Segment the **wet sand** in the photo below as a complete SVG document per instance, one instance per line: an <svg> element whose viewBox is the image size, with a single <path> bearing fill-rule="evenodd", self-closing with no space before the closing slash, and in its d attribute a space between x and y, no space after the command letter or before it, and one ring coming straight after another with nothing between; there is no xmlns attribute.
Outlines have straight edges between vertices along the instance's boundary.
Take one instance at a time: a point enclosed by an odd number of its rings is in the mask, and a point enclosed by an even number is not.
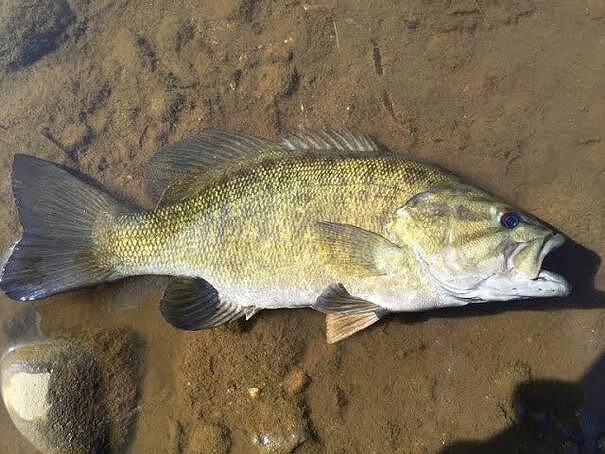
<svg viewBox="0 0 605 454"><path fill-rule="evenodd" d="M0 57L0 220L0 246L8 248L20 231L10 190L10 167L14 153L28 153L66 164L92 176L121 197L144 204L142 166L158 148L212 126L276 139L293 128L344 128L367 133L392 150L444 166L552 224L575 241L549 259L552 268L564 268L578 291L565 300L516 302L392 317L337 345L325 344L322 315L309 310L262 312L250 321L195 334L178 332L163 322L157 308L160 290L140 291L110 286L53 298L38 305L45 336L67 337L80 330L96 331L123 326L133 329L144 341L144 374L133 452L248 452L283 436L297 453L399 452L403 453L536 451L535 446L559 453L578 445L596 452L597 437L605 431L605 419L597 400L603 395L605 336L605 274L599 259L605 252L605 129L605 5L595 0L436 1L314 2L248 0L220 2L88 1L68 1L69 13L46 10L51 2L36 1L37 19L48 17L45 39L53 46L26 46L28 40L41 39L22 32L23 43ZM28 453L34 450L16 431L3 407L0 411L0 452ZM0 35L7 36L6 18L15 18L16 1L6 1L0 8ZM0 296L0 319L9 320L17 305ZM115 298L131 299L135 308L116 309ZM536 423L533 414L552 415L551 423ZM33 49L39 53L32 63L22 56Z"/></svg>

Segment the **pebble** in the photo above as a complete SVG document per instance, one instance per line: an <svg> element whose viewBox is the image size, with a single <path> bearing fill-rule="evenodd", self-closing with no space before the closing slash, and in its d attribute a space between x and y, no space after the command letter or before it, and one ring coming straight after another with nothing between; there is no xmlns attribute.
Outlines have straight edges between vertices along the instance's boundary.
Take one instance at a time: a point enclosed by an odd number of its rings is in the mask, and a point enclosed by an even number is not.
<svg viewBox="0 0 605 454"><path fill-rule="evenodd" d="M20 433L42 453L81 454L104 452L122 452L127 446L137 418L138 356L136 335L128 329L116 328L79 336L69 340L39 339L16 346L0 358L0 390L9 416Z"/></svg>
<svg viewBox="0 0 605 454"><path fill-rule="evenodd" d="M294 367L288 374L285 379L283 383L284 388L288 394L293 395L300 393L307 385L309 382L309 378L307 374L299 367Z"/></svg>
<svg viewBox="0 0 605 454"><path fill-rule="evenodd" d="M250 387L252 388L248 388L248 393L251 399L256 399L259 397L260 393L260 389L257 387Z"/></svg>

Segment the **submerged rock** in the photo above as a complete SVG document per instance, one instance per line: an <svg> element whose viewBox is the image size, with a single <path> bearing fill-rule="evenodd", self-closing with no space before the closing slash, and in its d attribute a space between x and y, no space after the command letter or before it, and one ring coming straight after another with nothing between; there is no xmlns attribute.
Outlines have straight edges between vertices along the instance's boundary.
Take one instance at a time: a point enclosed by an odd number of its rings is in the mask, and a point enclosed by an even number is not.
<svg viewBox="0 0 605 454"><path fill-rule="evenodd" d="M256 399L259 397L260 393L260 388L256 387L250 387L252 388L248 388L248 394L252 399Z"/></svg>
<svg viewBox="0 0 605 454"><path fill-rule="evenodd" d="M17 347L3 356L0 365L0 385L4 402L10 416L18 430L42 453L79 453L120 452L126 447L136 416L138 361L134 357L134 336L127 330L113 330L73 341L55 340L35 342Z"/></svg>
<svg viewBox="0 0 605 454"><path fill-rule="evenodd" d="M66 0L4 0L0 5L0 65L12 70L21 68L30 65L44 55L56 49L62 40L66 30L75 20L75 15Z"/></svg>
<svg viewBox="0 0 605 454"><path fill-rule="evenodd" d="M266 400L262 399L255 403L253 420L246 421L243 428L250 436L250 440L259 452L287 454L291 452L310 438L309 423L299 402L286 397L278 393L275 393Z"/></svg>
<svg viewBox="0 0 605 454"><path fill-rule="evenodd" d="M38 449L43 452L54 453L64 452L69 453L95 452L96 447L104 447L108 445L108 430L107 411L99 393L101 373L98 363L83 348L64 342L55 342L26 345L18 348L5 355L2 361L1 373L2 395L9 414L19 431Z"/></svg>
<svg viewBox="0 0 605 454"><path fill-rule="evenodd" d="M298 425L293 427L289 430L255 434L252 438L252 443L258 447L260 452L275 453L280 453L285 454L290 453L304 442L309 439L309 432L303 427Z"/></svg>

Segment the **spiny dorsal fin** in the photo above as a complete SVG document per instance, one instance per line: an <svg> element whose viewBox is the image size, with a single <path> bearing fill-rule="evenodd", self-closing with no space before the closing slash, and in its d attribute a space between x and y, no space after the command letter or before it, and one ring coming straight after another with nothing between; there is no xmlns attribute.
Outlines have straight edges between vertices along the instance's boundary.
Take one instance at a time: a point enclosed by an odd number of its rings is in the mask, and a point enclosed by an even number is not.
<svg viewBox="0 0 605 454"><path fill-rule="evenodd" d="M350 295L342 284L330 284L317 299L313 307L315 309L326 314L326 334L328 343L334 343L351 335L369 326L377 321L384 316L387 312L384 308L361 298Z"/></svg>
<svg viewBox="0 0 605 454"><path fill-rule="evenodd" d="M326 222L317 222L316 229L321 246L320 251L320 260L328 267L344 271L349 275L360 277L381 275L387 273L389 262L401 252L400 248L380 235L355 226Z"/></svg>
<svg viewBox="0 0 605 454"><path fill-rule="evenodd" d="M289 150L333 150L359 152L376 153L381 151L377 144L368 136L362 135L354 134L346 130L339 131L329 130L320 130L318 131L303 131L290 134L281 140L280 146Z"/></svg>
<svg viewBox="0 0 605 454"><path fill-rule="evenodd" d="M268 149L279 147L274 143L248 135L217 130L207 130L198 135L167 146L154 155L148 165L147 173L149 193L156 202L161 198L164 191L181 176L189 174L195 174L199 177L211 169L223 166L227 163L251 155L256 155Z"/></svg>
<svg viewBox="0 0 605 454"><path fill-rule="evenodd" d="M251 312L250 308L230 303L220 301L218 292L213 286L203 279L185 278L175 278L168 285L160 304L160 310L165 320L177 328L185 330L200 330L215 327L243 316L249 317Z"/></svg>

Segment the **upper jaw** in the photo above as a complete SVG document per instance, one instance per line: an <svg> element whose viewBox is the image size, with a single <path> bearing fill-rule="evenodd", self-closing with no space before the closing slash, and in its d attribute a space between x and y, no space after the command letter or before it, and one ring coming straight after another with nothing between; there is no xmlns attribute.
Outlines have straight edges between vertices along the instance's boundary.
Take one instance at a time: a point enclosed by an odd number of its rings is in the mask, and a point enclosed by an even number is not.
<svg viewBox="0 0 605 454"><path fill-rule="evenodd" d="M556 233L546 239L540 252L538 259L538 264L540 268L538 274L535 278L538 278L540 273L544 270L540 269L545 258L549 253L558 248L565 242L565 238L560 234Z"/></svg>

